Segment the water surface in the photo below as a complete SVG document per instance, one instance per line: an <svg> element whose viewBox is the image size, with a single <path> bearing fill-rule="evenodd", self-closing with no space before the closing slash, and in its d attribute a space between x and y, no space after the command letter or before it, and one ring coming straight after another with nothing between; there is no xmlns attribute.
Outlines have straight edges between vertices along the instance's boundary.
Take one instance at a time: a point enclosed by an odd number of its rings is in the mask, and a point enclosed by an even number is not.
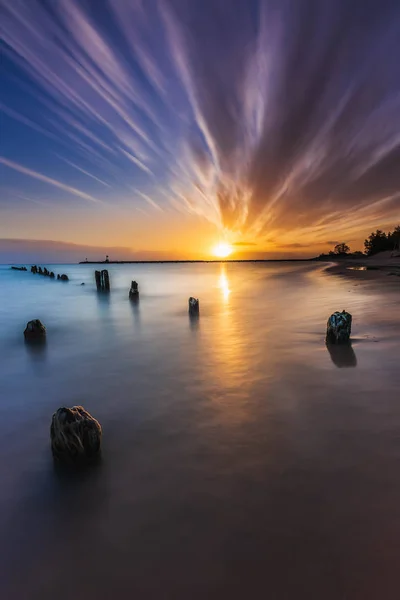
<svg viewBox="0 0 400 600"><path fill-rule="evenodd" d="M68 284L0 266L0 506L1 548L0 597L12 600L141 598L172 599L234 598L391 600L399 597L400 537L400 438L399 299L395 292L375 290L326 274L322 264L303 263L110 265L111 294L96 294L92 265L45 267L70 276ZM102 465L74 478L55 472L48 443L51 414L61 405L83 404L104 426ZM345 309L353 313L353 344L342 351L324 346L325 325L330 312ZM48 330L46 345L27 347L22 333L28 319L41 318ZM192 295L200 298L200 319L189 319L186 300ZM140 303L127 301L131 279L139 281Z"/></svg>

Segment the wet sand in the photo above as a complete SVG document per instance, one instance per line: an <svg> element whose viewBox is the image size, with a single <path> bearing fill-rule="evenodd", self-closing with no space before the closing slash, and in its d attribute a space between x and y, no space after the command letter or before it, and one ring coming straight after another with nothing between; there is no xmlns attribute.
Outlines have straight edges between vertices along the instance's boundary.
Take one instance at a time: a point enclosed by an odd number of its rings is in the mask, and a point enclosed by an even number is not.
<svg viewBox="0 0 400 600"><path fill-rule="evenodd" d="M356 259L351 258L339 260L327 268L327 272L351 280L359 282L371 282L386 288L389 286L400 291L400 256L391 256L392 252L386 252L379 255L366 258Z"/></svg>

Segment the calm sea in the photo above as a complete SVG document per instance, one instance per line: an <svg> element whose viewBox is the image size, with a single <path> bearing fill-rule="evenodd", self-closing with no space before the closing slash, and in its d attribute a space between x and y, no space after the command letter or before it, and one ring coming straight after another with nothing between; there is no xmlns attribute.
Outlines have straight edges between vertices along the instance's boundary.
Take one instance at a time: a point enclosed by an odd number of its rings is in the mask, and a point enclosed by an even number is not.
<svg viewBox="0 0 400 600"><path fill-rule="evenodd" d="M398 293L374 291L325 273L323 265L313 263L110 265L111 294L96 294L93 265L48 266L57 273L68 273L68 284L0 266L0 597L9 600L227 599L392 600L400 598L400 314ZM83 404L104 426L102 465L73 477L54 471L49 444L50 416L61 405ZM344 308L354 314L353 346L338 353L329 352L323 342L328 314ZM23 331L28 319L40 318L48 329L47 344L36 349L24 344ZM189 320L186 303L190 294L200 298L200 319ZM139 281L140 303L132 306L127 297L131 279Z"/></svg>

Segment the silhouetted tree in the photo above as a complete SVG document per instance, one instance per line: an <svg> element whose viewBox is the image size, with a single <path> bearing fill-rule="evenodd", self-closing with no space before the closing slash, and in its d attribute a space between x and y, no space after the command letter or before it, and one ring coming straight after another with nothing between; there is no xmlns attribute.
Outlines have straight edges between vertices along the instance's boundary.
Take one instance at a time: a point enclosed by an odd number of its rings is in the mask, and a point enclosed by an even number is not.
<svg viewBox="0 0 400 600"><path fill-rule="evenodd" d="M350 251L350 247L345 243L339 243L341 244L337 244L334 248L334 254L339 255L345 255L349 253Z"/></svg>
<svg viewBox="0 0 400 600"><path fill-rule="evenodd" d="M400 225L399 225L392 231L394 232L389 232L388 236L388 240L389 244L392 247L389 249L400 249Z"/></svg>
<svg viewBox="0 0 400 600"><path fill-rule="evenodd" d="M389 244L389 240L387 234L381 230L377 230L376 232L371 233L369 237L365 240L364 244L366 253L369 257L380 252L385 251L391 249Z"/></svg>
<svg viewBox="0 0 400 600"><path fill-rule="evenodd" d="M369 237L364 241L365 253L358 251L354 252L350 252L350 247L345 243L338 244L327 254L322 254L317 258L323 259L327 256L331 258L336 258L340 256L354 257L371 256L384 251L389 251L400 250L400 225L397 225L392 232L387 233L381 230L377 230L369 235Z"/></svg>

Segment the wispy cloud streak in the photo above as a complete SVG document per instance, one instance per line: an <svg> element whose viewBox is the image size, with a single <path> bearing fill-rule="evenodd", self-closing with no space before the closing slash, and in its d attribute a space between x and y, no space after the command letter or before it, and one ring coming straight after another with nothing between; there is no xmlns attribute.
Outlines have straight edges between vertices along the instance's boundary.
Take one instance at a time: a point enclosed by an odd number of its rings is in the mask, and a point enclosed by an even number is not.
<svg viewBox="0 0 400 600"><path fill-rule="evenodd" d="M400 8L397 0L362 3L355 0L280 0L185 1L179 0L111 0L95 1L61 0L50 4L38 0L3 3L2 37L5 43L6 74L28 80L34 105L25 104L26 113L4 101L4 114L48 139L50 153L57 154L59 142L73 149L64 160L97 183L115 182L115 202L134 189L133 203L142 197L154 210L180 210L209 220L233 241L256 238L261 243L302 244L311 237L322 244L333 226L341 233L394 220L400 215L400 83L397 58L400 54ZM18 157L9 155L1 160L6 166L93 202L93 196L52 178L43 164L42 174L19 164Z"/></svg>
<svg viewBox="0 0 400 600"><path fill-rule="evenodd" d="M0 163L20 173L41 181L51 185L69 193L80 198L88 201L97 203L99 201L92 196L83 192L78 189L74 188L59 181L48 177L38 172L34 171L12 161L0 156Z"/></svg>

